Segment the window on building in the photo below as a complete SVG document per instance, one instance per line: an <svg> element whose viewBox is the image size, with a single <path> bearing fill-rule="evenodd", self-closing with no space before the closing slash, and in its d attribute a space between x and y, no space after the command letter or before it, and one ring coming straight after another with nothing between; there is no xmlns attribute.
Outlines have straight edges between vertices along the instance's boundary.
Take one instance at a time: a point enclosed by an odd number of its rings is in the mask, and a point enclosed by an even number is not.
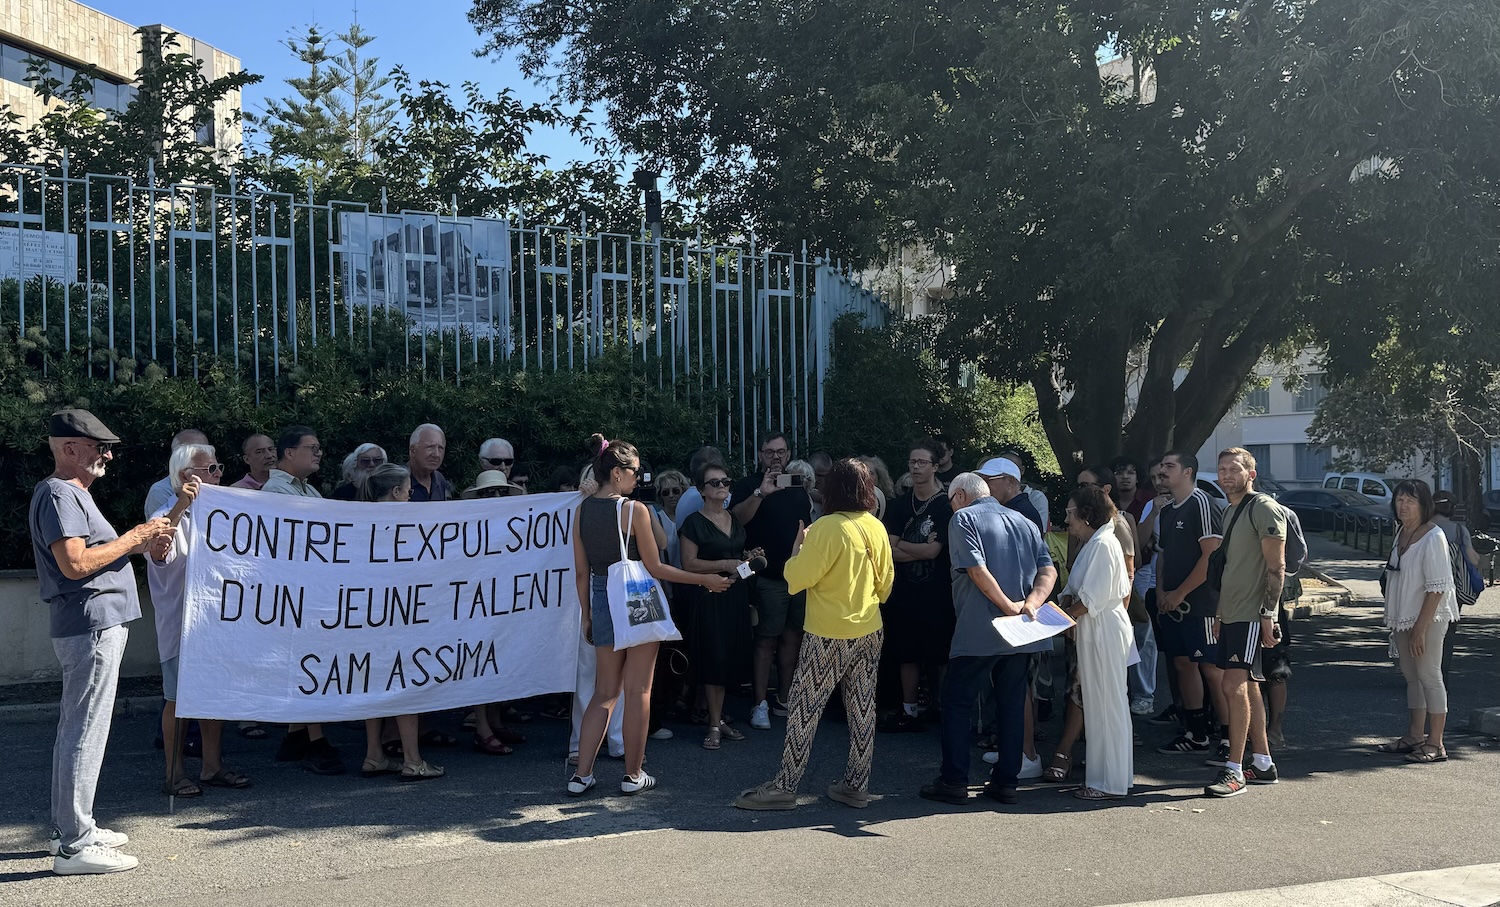
<svg viewBox="0 0 1500 907"><path fill-rule="evenodd" d="M1269 413L1269 387L1257 387L1252 389L1246 394L1242 406L1242 412L1246 415L1264 415Z"/></svg>
<svg viewBox="0 0 1500 907"><path fill-rule="evenodd" d="M1313 412L1325 398L1328 392L1325 374L1319 373L1305 375L1296 395L1295 412Z"/></svg>
<svg viewBox="0 0 1500 907"><path fill-rule="evenodd" d="M1295 468L1296 479L1300 481L1320 480L1331 467L1331 456L1328 450L1320 446L1307 443L1294 444Z"/></svg>

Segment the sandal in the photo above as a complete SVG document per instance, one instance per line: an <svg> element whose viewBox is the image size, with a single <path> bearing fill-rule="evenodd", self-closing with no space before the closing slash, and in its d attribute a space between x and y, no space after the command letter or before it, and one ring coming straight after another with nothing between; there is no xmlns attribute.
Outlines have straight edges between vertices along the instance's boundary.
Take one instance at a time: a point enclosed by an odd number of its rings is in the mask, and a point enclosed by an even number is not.
<svg viewBox="0 0 1500 907"><path fill-rule="evenodd" d="M504 720L511 721L518 723L529 723L534 720L534 716L532 712L520 709L513 705L507 706L502 716Z"/></svg>
<svg viewBox="0 0 1500 907"><path fill-rule="evenodd" d="M399 763L393 759L388 758L380 760L374 760L367 758L363 762L360 774L362 778L373 778L396 773L401 770Z"/></svg>
<svg viewBox="0 0 1500 907"><path fill-rule="evenodd" d="M382 750L388 758L397 759L403 757L404 751L402 744L399 740L392 740L382 743Z"/></svg>
<svg viewBox="0 0 1500 907"><path fill-rule="evenodd" d="M268 735L267 730L257 722L243 722L238 731L241 737L248 739L265 739Z"/></svg>
<svg viewBox="0 0 1500 907"><path fill-rule="evenodd" d="M459 742L458 738L433 729L421 734L418 738L420 745L441 748L452 748L458 746Z"/></svg>
<svg viewBox="0 0 1500 907"><path fill-rule="evenodd" d="M1066 782L1071 774L1072 766L1071 756L1059 752L1054 754L1051 764L1042 773L1042 780L1051 783L1059 783Z"/></svg>
<svg viewBox="0 0 1500 907"><path fill-rule="evenodd" d="M165 795L183 798L195 798L203 795L203 789L189 777L178 778L175 783L164 782L160 792Z"/></svg>
<svg viewBox="0 0 1500 907"><path fill-rule="evenodd" d="M1124 795L1113 794L1084 785L1073 792L1074 797L1081 800L1097 801L1110 800L1117 800L1124 799Z"/></svg>
<svg viewBox="0 0 1500 907"><path fill-rule="evenodd" d="M1448 761L1447 751L1429 743L1423 743L1406 756L1406 761L1415 764L1430 764Z"/></svg>
<svg viewBox="0 0 1500 907"><path fill-rule="evenodd" d="M473 747L475 751L489 755L502 756L510 755L515 751L493 734L487 737L481 738L476 735L474 739Z"/></svg>
<svg viewBox="0 0 1500 907"><path fill-rule="evenodd" d="M526 737L520 733L508 727L501 726L493 729L494 735L504 743L512 745L524 744L526 741Z"/></svg>
<svg viewBox="0 0 1500 907"><path fill-rule="evenodd" d="M1410 740L1404 736L1395 740L1378 745L1377 750L1384 753L1401 754L1408 754L1426 745L1425 740Z"/></svg>
<svg viewBox="0 0 1500 907"><path fill-rule="evenodd" d="M432 765L425 760L418 764L403 764L400 770L400 780L404 782L411 782L441 778L446 773L442 767Z"/></svg>
<svg viewBox="0 0 1500 907"><path fill-rule="evenodd" d="M200 777L198 782L202 785L235 789L241 789L248 788L252 783L248 776L226 769L222 769L208 778Z"/></svg>
<svg viewBox="0 0 1500 907"><path fill-rule="evenodd" d="M721 746L721 726L716 726L708 729L705 737L702 742L702 747L707 750L718 750Z"/></svg>
<svg viewBox="0 0 1500 907"><path fill-rule="evenodd" d="M723 738L733 741L740 741L745 739L744 733L736 729L725 722L721 721L717 729L721 733Z"/></svg>

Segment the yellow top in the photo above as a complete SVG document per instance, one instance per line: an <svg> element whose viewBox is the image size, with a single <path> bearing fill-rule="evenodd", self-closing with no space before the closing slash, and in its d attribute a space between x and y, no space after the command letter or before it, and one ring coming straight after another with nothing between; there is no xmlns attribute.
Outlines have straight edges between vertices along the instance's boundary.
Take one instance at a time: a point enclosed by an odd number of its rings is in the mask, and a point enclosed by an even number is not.
<svg viewBox="0 0 1500 907"><path fill-rule="evenodd" d="M801 549L785 565L784 575L791 593L807 590L805 631L827 639L858 639L882 628L879 606L890 594L895 579L887 529L870 514L834 513L820 518L811 525Z"/></svg>

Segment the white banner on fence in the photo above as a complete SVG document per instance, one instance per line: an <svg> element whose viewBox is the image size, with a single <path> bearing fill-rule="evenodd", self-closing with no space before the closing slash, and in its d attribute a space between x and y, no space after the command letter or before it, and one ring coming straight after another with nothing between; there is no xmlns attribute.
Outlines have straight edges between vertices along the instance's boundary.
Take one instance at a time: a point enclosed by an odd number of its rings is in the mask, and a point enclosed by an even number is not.
<svg viewBox="0 0 1500 907"><path fill-rule="evenodd" d="M350 720L462 707L574 689L580 616L571 545L576 494L556 494L442 503L352 503L207 487L193 507L180 664L178 715L185 717L257 720L288 723Z"/></svg>
<svg viewBox="0 0 1500 907"><path fill-rule="evenodd" d="M78 283L78 238L70 233L28 229L20 232L15 227L0 228L0 277L22 277L27 279L43 276L69 284Z"/></svg>

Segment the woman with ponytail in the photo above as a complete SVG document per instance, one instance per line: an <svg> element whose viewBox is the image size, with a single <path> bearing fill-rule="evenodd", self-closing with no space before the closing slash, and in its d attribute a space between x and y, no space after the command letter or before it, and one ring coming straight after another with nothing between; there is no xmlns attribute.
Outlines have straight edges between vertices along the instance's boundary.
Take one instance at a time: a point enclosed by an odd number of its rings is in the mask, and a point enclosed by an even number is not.
<svg viewBox="0 0 1500 907"><path fill-rule="evenodd" d="M628 555L658 580L700 586L717 593L728 589L733 580L719 575L690 573L661 562L647 506L627 498L635 489L641 469L637 449L627 441L609 441L597 433L588 440L597 489L581 502L575 520L574 561L584 636L596 649L597 671L595 689L582 719L578 768L566 785L569 795L579 796L596 786L592 770L610 718L624 696L625 777L621 782L621 793L634 794L655 787L655 779L642 769L649 721L649 701L658 647L656 642L617 651L607 595L608 568L620 560L620 536L628 532ZM623 498L625 507L616 509Z"/></svg>

